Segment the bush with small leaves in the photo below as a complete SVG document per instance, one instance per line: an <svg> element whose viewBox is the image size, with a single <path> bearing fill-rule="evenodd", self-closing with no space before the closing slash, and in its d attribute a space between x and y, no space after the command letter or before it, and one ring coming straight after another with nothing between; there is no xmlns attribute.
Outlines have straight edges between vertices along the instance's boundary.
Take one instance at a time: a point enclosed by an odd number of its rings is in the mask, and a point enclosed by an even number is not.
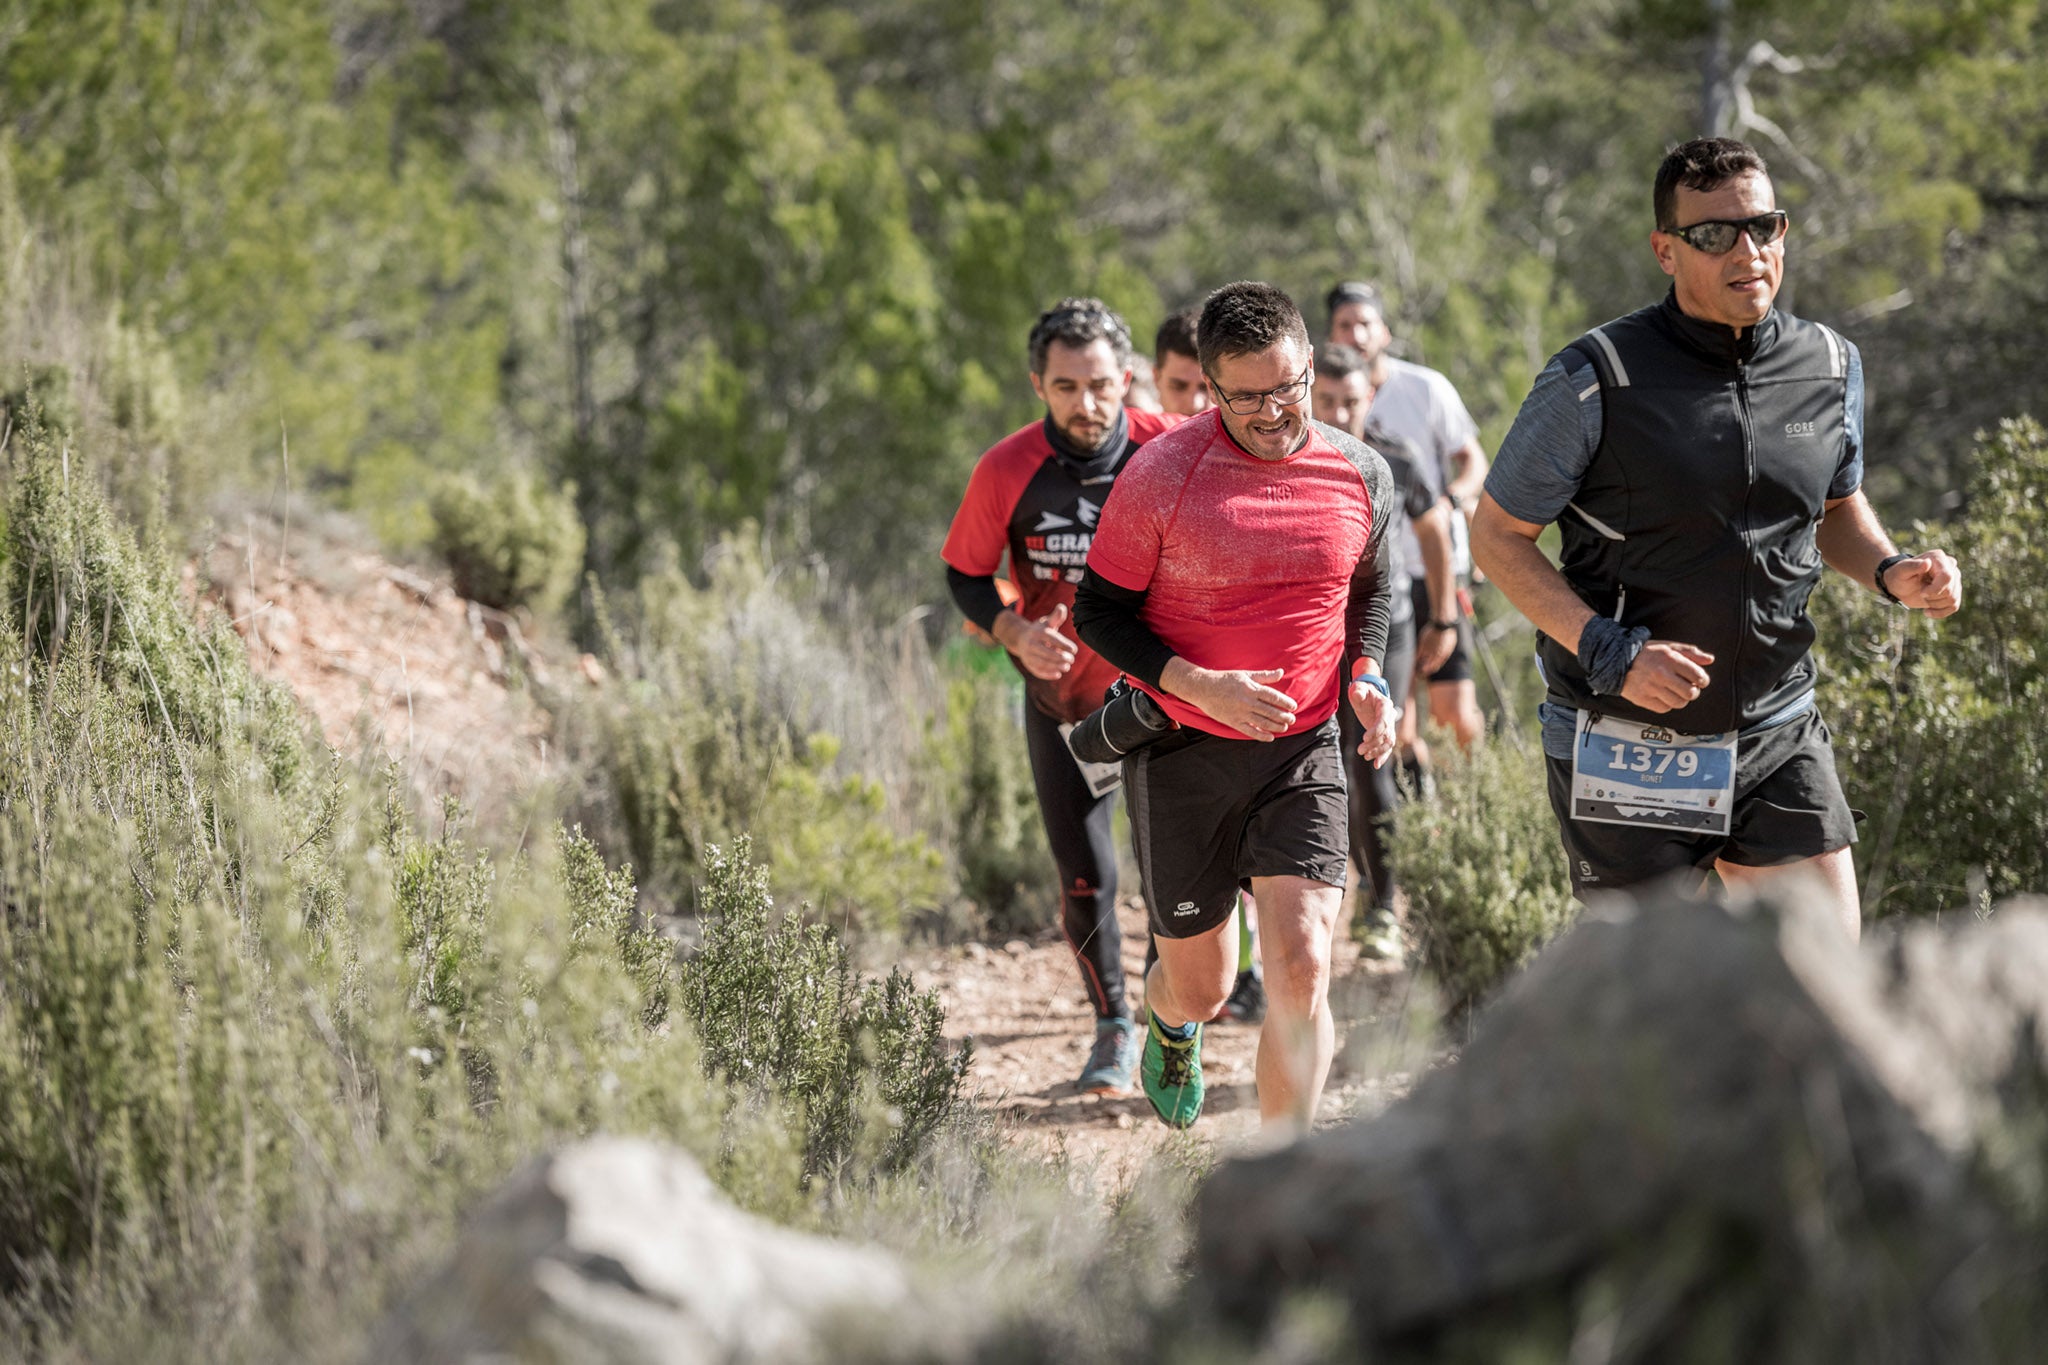
<svg viewBox="0 0 2048 1365"><path fill-rule="evenodd" d="M508 472L484 481L467 474L446 475L434 485L429 497L433 548L448 564L458 593L497 610L528 608L545 614L560 606L576 582L584 561L585 531L577 512L573 486L558 489L535 477Z"/></svg>
<svg viewBox="0 0 2048 1365"><path fill-rule="evenodd" d="M1909 550L1947 548L1961 564L1965 594L1961 611L1940 622L1892 607L1867 587L1830 573L1813 598L1821 710L1829 721L1842 780L1851 805L1870 814L1855 848L1866 916L1981 908L2012 894L2048 890L2048 700L2048 470L2048 431L2031 418L2018 418L1981 437L1974 454L1965 514L1950 523L1917 525L1898 537Z"/></svg>
<svg viewBox="0 0 2048 1365"><path fill-rule="evenodd" d="M1496 741L1463 753L1448 745L1439 747L1434 798L1402 806L1392 844L1392 860L1410 906L1410 921L1421 943L1424 967L1439 980L1448 1010L1461 1014L1477 1004L1577 917L1555 819L1546 795L1541 757Z"/></svg>
<svg viewBox="0 0 2048 1365"><path fill-rule="evenodd" d="M882 670L791 594L754 550L738 543L716 564L709 587L699 589L673 568L649 576L622 606L629 620L613 624L610 602L601 603L620 685L598 704L595 765L605 776L609 800L587 816L592 829L609 823L617 846L631 857L657 905L688 905L707 869L709 849L748 833L779 895L839 924L895 931L928 918L945 899L944 832L920 821L919 792L926 784L904 752L917 747L923 707L878 675Z"/></svg>
<svg viewBox="0 0 2048 1365"><path fill-rule="evenodd" d="M1007 663L999 671L963 669L949 681L946 711L932 722L935 732L926 742L934 764L941 769L953 804L953 844L960 892L976 909L980 928L993 935L1032 933L1055 921L1057 880L1045 835L1021 723L1022 692Z"/></svg>
<svg viewBox="0 0 2048 1365"><path fill-rule="evenodd" d="M766 870L752 862L750 842L741 838L730 851L713 850L705 875L703 945L685 966L680 998L703 1046L706 1068L744 1090L782 1096L802 1114L807 1172L840 1175L898 1171L925 1152L932 1138L959 1107L971 1051L951 1049L942 1036L944 1015L933 992L919 991L899 968L883 981L866 980L852 967L845 948L830 927L791 916L776 917Z"/></svg>

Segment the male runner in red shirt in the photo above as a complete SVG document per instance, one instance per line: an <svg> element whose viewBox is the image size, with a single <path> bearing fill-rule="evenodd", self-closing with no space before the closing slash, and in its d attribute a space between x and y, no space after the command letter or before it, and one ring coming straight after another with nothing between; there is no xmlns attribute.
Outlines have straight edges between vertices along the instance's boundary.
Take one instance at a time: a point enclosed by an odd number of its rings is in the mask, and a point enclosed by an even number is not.
<svg viewBox="0 0 2048 1365"><path fill-rule="evenodd" d="M1201 308L1197 305L1181 309L1164 319L1155 333L1154 368L1156 386L1165 412L1194 417L1213 406L1208 381L1200 366L1195 333ZM1218 1022L1225 1017L1247 1023L1262 1022L1266 1010L1262 971L1256 956L1256 911L1248 897L1240 899L1239 961L1236 981ZM1147 969L1156 958L1156 948L1148 946Z"/></svg>
<svg viewBox="0 0 2048 1365"><path fill-rule="evenodd" d="M1362 724L1361 754L1377 764L1393 749L1397 711L1380 671L1390 617L1389 524L1396 494L1386 461L1350 435L1308 419L1313 354L1299 309L1280 289L1248 281L1223 287L1206 300L1196 332L1201 362L1219 406L1147 444L1127 466L1102 514L1075 607L1082 640L1156 699L1182 727L1125 759L1133 836L1160 958L1147 977L1148 1024L1140 1075L1149 1101L1170 1127L1191 1125L1203 1105L1199 1021L1213 1018L1234 984L1237 955L1232 920L1240 885L1248 882L1261 918L1268 1007L1256 1067L1262 1118L1304 1129L1313 1117L1335 1046L1328 998L1331 940L1347 873L1347 805L1336 712L1348 700Z"/></svg>
<svg viewBox="0 0 2048 1365"><path fill-rule="evenodd" d="M1062 885L1062 928L1074 951L1097 1022L1095 1042L1078 1084L1092 1094L1130 1091L1140 1043L1127 1001L1115 905L1118 866L1110 828L1115 772L1084 774L1067 748L1061 729L1093 712L1120 671L1077 641L1068 618L1101 507L1133 450L1180 419L1126 408L1133 348L1124 321L1098 299L1070 297L1040 316L1029 337L1030 378L1047 415L1002 440L979 459L942 549L951 593L965 616L1001 642L1026 680L1025 731L1038 800ZM1007 551L1020 602L1004 606L993 577Z"/></svg>

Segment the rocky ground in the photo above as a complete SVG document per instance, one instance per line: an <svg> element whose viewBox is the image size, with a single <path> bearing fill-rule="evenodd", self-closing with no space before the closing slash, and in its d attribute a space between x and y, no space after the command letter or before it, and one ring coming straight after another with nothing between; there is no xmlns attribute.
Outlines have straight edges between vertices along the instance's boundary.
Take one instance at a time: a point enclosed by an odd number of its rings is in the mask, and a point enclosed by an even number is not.
<svg viewBox="0 0 2048 1365"><path fill-rule="evenodd" d="M255 672L287 686L316 721L328 744L351 753L367 740L380 746L425 799L456 795L485 820L499 813L497 806L549 779L560 757L549 748L553 723L537 697L602 682L602 671L592 657L532 637L517 617L462 599L442 577L409 569L361 547L359 533L345 523L249 517L237 531L224 533L194 567L192 586L204 610L222 610L247 643Z"/></svg>

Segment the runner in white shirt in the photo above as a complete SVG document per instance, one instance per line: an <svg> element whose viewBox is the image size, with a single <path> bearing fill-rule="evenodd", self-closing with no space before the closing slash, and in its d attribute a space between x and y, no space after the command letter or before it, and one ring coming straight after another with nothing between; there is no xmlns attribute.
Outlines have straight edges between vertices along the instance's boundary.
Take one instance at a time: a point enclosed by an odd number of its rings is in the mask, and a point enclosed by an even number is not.
<svg viewBox="0 0 2048 1365"><path fill-rule="evenodd" d="M1355 347L1369 359L1375 394L1373 420L1436 459L1423 470L1455 505L1452 520L1454 565L1461 580L1471 573L1465 519L1476 505L1489 466L1476 427L1454 385L1440 372L1389 355L1392 339L1376 287L1351 280L1335 286L1328 295L1329 340ZM1468 621L1456 597L1449 603L1430 602L1419 580L1416 589L1418 644L1415 693L1420 696L1426 683L1430 715L1451 729L1461 746L1469 747L1483 736L1484 726L1471 671ZM1403 708L1402 742L1421 774L1429 770L1428 748L1416 725L1414 708ZM1419 548L1410 546L1411 553L1419 563Z"/></svg>

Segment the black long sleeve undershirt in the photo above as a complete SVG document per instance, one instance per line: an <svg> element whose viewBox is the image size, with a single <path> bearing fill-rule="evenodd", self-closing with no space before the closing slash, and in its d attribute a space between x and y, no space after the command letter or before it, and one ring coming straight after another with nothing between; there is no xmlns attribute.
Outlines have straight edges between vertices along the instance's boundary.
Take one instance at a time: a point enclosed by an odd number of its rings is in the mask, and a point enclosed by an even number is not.
<svg viewBox="0 0 2048 1365"><path fill-rule="evenodd" d="M947 581L950 594L963 616L979 628L992 634L995 622L1005 605L996 587L993 575L970 575L948 564Z"/></svg>
<svg viewBox="0 0 2048 1365"><path fill-rule="evenodd" d="M1140 615L1147 593L1125 589L1103 578L1090 566L1075 593L1074 612L1076 631L1082 642L1108 662L1155 690L1162 690L1161 674L1175 652L1144 623Z"/></svg>
<svg viewBox="0 0 2048 1365"><path fill-rule="evenodd" d="M1384 669L1392 614L1392 536L1386 534L1386 518L1380 518L1366 552L1353 571L1346 607L1344 681L1348 683L1353 662L1367 656Z"/></svg>

